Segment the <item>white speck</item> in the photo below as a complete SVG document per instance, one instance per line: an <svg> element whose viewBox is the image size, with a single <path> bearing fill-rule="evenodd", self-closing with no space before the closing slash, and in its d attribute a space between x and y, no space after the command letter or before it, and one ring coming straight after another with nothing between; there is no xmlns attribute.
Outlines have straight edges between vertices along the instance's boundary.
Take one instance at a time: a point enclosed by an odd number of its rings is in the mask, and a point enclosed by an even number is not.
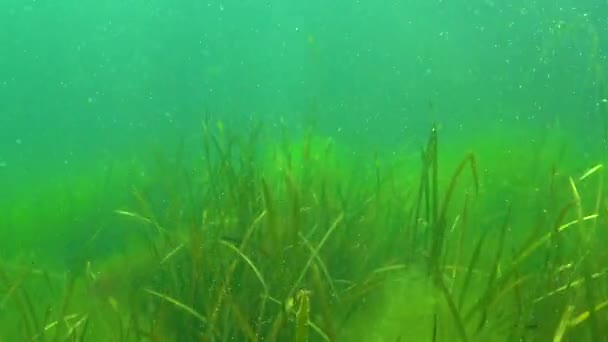
<svg viewBox="0 0 608 342"><path fill-rule="evenodd" d="M15 143L19 145L23 144L22 143L22 140L18 138L18 139L15 140Z"/></svg>
<svg viewBox="0 0 608 342"><path fill-rule="evenodd" d="M600 101L603 103L608 103L608 98L604 98Z"/></svg>

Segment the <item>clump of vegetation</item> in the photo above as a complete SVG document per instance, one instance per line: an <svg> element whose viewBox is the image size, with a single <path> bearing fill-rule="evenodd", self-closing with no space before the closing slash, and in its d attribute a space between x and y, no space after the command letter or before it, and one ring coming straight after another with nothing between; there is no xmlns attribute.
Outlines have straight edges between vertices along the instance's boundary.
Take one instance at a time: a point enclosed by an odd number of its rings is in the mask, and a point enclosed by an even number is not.
<svg viewBox="0 0 608 342"><path fill-rule="evenodd" d="M60 341L65 340L150 341L329 341L352 340L379 341L426 341L599 340L606 335L608 296L606 278L608 254L598 242L605 236L606 206L604 202L603 167L600 163L579 175L562 174L557 167L516 193L535 191L534 196L505 200L503 192L492 191L497 179L485 179L474 153L465 154L459 162L443 165L439 133L433 128L416 166L373 156L357 161L342 153L331 139L322 139L309 130L298 140L268 138L262 126L253 127L248 135L231 135L221 124L214 128L206 122L202 127L201 148L194 157L180 152L167 159L158 153L156 172L148 181L132 188L132 200L105 213L130 233L127 247L101 257L84 253L77 270L65 273L5 262L0 269L1 335L8 340ZM103 233L95 231L82 245L95 247Z"/></svg>

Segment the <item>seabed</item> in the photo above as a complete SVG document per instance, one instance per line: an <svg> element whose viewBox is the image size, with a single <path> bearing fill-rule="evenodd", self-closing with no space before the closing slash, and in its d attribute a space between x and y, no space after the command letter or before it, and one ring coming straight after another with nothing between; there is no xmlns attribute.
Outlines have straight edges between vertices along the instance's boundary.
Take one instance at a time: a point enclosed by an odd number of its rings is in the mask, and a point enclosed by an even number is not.
<svg viewBox="0 0 608 342"><path fill-rule="evenodd" d="M2 214L7 230L32 237L21 239L14 251L4 253L0 267L0 336L2 341L530 341L603 341L608 335L608 252L604 244L608 225L603 163L571 166L555 146L546 146L531 154L524 146L505 163L505 154L471 150L454 151L435 128L430 128L427 142L408 154L348 153L340 143L309 130L297 138L267 134L262 124L245 133L231 133L221 125L204 124L196 148L154 153L147 173L137 171L142 164L134 160L107 168L98 176L83 176L83 184L47 192L29 206L12 206ZM53 258L17 252L29 246L46 246L40 253L53 251Z"/></svg>

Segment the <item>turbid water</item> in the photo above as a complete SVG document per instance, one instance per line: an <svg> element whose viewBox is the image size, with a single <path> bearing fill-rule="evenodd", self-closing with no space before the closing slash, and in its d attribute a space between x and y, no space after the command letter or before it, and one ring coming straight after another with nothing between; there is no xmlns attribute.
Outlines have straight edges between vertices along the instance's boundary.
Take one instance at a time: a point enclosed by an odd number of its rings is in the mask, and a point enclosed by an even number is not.
<svg viewBox="0 0 608 342"><path fill-rule="evenodd" d="M608 334L607 254L602 244L608 222L604 178L608 144L607 29L608 4L597 0L542 2L444 1L177 1L4 1L0 8L0 341L325 341L599 341Z"/></svg>

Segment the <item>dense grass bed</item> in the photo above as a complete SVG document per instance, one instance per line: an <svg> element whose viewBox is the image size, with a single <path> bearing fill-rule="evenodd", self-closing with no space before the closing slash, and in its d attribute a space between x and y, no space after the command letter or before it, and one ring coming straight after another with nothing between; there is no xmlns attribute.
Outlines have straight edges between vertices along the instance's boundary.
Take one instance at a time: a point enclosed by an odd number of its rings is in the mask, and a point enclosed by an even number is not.
<svg viewBox="0 0 608 342"><path fill-rule="evenodd" d="M6 249L0 268L0 341L341 341L599 341L608 335L607 249L605 245L607 222L602 163L573 167L556 146L547 144L532 152L527 146L514 147L507 152L487 146L485 151L454 151L433 128L422 148L395 153L353 153L331 139L318 136L312 128L297 138L279 134L269 136L261 125L247 133L231 134L221 125L204 124L198 148L155 153L145 166L132 160L81 179L79 188L55 189L31 204L8 207L4 216Z"/></svg>

